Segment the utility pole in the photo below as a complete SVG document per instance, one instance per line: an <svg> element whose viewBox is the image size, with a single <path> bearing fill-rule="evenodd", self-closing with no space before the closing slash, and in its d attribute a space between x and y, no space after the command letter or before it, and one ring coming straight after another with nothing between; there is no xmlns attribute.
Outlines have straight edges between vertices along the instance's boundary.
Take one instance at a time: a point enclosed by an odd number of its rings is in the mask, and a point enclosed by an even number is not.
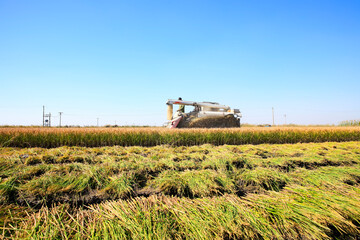
<svg viewBox="0 0 360 240"><path fill-rule="evenodd" d="M285 122L285 126L286 124L286 114L284 114Z"/></svg>
<svg viewBox="0 0 360 240"><path fill-rule="evenodd" d="M51 127L51 113L49 113L49 127Z"/></svg>
<svg viewBox="0 0 360 240"><path fill-rule="evenodd" d="M99 127L99 118L97 118L97 127Z"/></svg>
<svg viewBox="0 0 360 240"><path fill-rule="evenodd" d="M63 112L59 112L60 117L60 121L59 125L61 128L61 117Z"/></svg>
<svg viewBox="0 0 360 240"><path fill-rule="evenodd" d="M43 104L43 128L45 125L45 107Z"/></svg>
<svg viewBox="0 0 360 240"><path fill-rule="evenodd" d="M273 127L275 125L274 120L274 107L272 107L272 119L273 125L272 123Z"/></svg>

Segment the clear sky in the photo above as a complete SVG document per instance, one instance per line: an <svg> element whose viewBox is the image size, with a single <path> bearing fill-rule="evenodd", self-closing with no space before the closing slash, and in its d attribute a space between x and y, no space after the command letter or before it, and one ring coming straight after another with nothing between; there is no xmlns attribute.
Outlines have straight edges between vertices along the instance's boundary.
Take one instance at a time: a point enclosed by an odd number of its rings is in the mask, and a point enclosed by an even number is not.
<svg viewBox="0 0 360 240"><path fill-rule="evenodd" d="M58 124L59 112L63 112L62 123L70 125L95 125L98 117L101 125L109 124L128 125L162 125L166 120L166 100L181 97L185 100L196 101L215 101L241 110L243 114L242 122L257 124L272 122L271 107L275 108L275 124L284 124L284 113L288 123L303 124L336 124L343 120L360 119L360 1L305 0L205 1L190 0L174 1L136 1L34 1L0 0L0 125L42 125L42 106L46 105L46 112L52 112L54 125Z"/></svg>

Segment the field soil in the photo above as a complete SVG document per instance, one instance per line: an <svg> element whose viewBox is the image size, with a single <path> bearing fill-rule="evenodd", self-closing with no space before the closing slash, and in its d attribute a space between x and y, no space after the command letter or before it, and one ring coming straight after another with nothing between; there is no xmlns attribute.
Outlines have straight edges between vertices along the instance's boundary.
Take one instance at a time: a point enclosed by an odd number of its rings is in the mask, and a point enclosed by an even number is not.
<svg viewBox="0 0 360 240"><path fill-rule="evenodd" d="M22 148L0 147L0 237L12 239L28 238L33 239L129 239L357 239L360 233L360 141L347 142L243 145L228 145L216 146L209 144L197 146L180 146L162 145L151 147L130 146L94 147Z"/></svg>

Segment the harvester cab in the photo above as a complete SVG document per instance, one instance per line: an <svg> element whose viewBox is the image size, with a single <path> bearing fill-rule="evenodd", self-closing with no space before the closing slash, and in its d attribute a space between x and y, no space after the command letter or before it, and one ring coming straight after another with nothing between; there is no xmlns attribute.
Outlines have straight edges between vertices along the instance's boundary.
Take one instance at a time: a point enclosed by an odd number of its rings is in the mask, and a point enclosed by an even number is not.
<svg viewBox="0 0 360 240"><path fill-rule="evenodd" d="M239 109L232 109L228 106L224 105L214 102L198 102L178 100L169 99L166 104L168 105L167 116L168 121L169 119L168 127L171 128L221 128L236 127L240 127L240 118L242 117L241 113ZM173 105L193 106L194 110L188 113L184 113L180 111L176 111L173 115Z"/></svg>

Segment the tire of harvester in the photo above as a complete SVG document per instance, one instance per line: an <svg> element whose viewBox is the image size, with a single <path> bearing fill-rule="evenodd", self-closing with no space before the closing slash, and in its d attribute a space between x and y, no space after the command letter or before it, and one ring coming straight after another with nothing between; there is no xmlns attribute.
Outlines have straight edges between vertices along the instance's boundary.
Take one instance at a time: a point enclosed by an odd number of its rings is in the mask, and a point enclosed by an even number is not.
<svg viewBox="0 0 360 240"><path fill-rule="evenodd" d="M216 117L196 118L190 118L192 117L182 119L178 126L180 128L233 128L240 127L240 121L232 115L228 115L224 117Z"/></svg>

